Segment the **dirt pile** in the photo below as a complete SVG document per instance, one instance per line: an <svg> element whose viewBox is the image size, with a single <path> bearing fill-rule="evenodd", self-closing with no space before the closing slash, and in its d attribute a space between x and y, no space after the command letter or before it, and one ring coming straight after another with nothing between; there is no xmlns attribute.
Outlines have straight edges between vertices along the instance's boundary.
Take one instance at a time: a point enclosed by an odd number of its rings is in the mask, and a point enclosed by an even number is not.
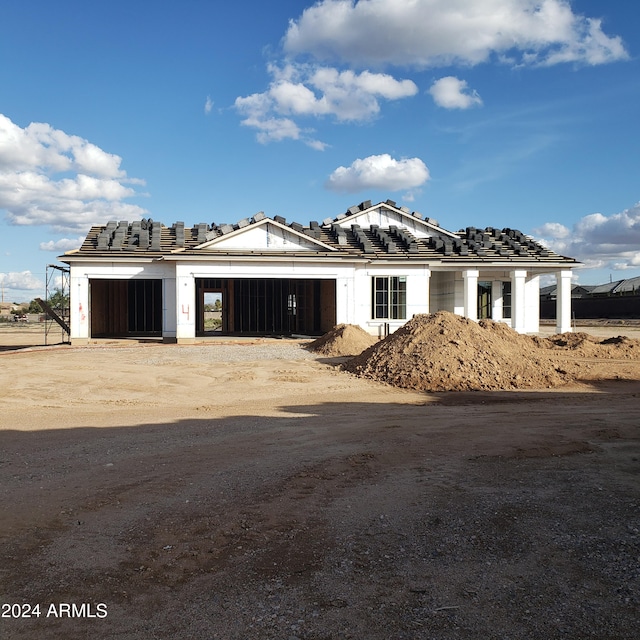
<svg viewBox="0 0 640 640"><path fill-rule="evenodd" d="M369 334L359 326L347 324L341 324L336 326L330 331L308 345L307 348L316 353L332 357L345 356L357 356L373 345L378 342L377 338Z"/></svg>
<svg viewBox="0 0 640 640"><path fill-rule="evenodd" d="M429 315L418 315L384 340L368 349L345 365L345 369L359 376L374 379L399 387L425 391L490 390L540 388L551 388L576 380L582 368L578 363L562 357L562 352L571 351L572 357L635 358L640 357L640 342L626 338L609 339L601 343L586 334L562 334L546 339L519 334L503 323L484 320L477 323L448 312L439 312Z"/></svg>
<svg viewBox="0 0 640 640"><path fill-rule="evenodd" d="M640 358L640 341L623 336L613 337L602 339L583 332L558 334L544 339L538 339L537 344L542 347L556 351L568 352L575 356L593 358L634 359Z"/></svg>

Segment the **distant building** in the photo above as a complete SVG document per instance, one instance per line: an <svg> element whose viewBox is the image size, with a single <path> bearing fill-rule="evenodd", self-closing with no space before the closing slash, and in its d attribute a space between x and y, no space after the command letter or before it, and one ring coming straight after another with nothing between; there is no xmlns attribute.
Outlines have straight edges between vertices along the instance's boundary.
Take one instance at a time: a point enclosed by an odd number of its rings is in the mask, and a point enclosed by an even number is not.
<svg viewBox="0 0 640 640"><path fill-rule="evenodd" d="M230 335L320 335L340 323L357 324L376 336L394 331L415 314L447 310L474 320L488 318L505 323L521 333L539 331L540 276L552 274L557 278L555 302L558 331L571 330L571 276L577 260L558 255L517 230L469 227L457 232L447 231L435 221L390 200L373 205L368 200L337 216L305 225L260 213L233 224L198 224L188 229L179 221L168 228L156 221L114 222L92 228L81 247L60 257L70 268L71 340L76 343L97 337L156 336L169 341L190 342L208 333L204 323L206 298L215 294L222 302L221 332Z"/></svg>
<svg viewBox="0 0 640 640"><path fill-rule="evenodd" d="M611 319L640 318L640 277L636 277L597 285L573 285L571 293L573 317L577 319ZM540 289L541 318L552 319L556 317L556 288L554 284Z"/></svg>
<svg viewBox="0 0 640 640"><path fill-rule="evenodd" d="M9 318L16 311L21 308L21 305L17 305L11 302L2 302L0 305L0 317Z"/></svg>
<svg viewBox="0 0 640 640"><path fill-rule="evenodd" d="M571 299L581 298L589 295L594 287L589 285L581 285L575 284L571 286ZM540 288L540 294L541 300L557 300L557 286L556 284Z"/></svg>

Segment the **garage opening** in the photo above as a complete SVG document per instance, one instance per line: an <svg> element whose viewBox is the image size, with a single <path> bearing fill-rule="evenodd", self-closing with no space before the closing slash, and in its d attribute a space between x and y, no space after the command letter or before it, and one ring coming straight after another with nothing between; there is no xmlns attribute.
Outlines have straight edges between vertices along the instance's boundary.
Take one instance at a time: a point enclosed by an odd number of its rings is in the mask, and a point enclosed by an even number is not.
<svg viewBox="0 0 640 640"><path fill-rule="evenodd" d="M232 334L251 335L321 335L332 328L336 323L335 280L309 279L196 279L197 331L198 335ZM212 300L216 308L215 328L209 305Z"/></svg>
<svg viewBox="0 0 640 640"><path fill-rule="evenodd" d="M162 279L112 280L90 279L90 305L91 337L101 338L158 337L162 337Z"/></svg>

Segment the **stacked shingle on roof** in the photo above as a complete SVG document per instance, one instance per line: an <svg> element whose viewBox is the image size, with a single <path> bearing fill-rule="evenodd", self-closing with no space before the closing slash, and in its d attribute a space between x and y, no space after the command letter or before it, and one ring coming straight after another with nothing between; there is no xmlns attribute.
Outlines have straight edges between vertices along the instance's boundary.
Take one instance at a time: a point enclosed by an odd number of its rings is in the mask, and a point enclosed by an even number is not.
<svg viewBox="0 0 640 640"><path fill-rule="evenodd" d="M282 226L286 226L296 233L303 234L337 251L332 251L318 244L317 253L334 257L338 254L375 258L421 260L483 260L513 262L523 261L576 262L552 252L518 230L468 227L455 234L440 228L437 221L403 207L397 207L395 202L388 200L378 206L388 206L430 225L432 232L429 238L417 237L406 229L391 224L387 229L374 224L364 228L355 222L351 225L345 224L345 220L372 207L371 201L362 202L334 218L327 218L320 223L313 221L307 226L294 222L288 224L285 218L276 215L272 220ZM245 218L234 224L200 223L191 228L185 228L184 222L177 222L168 228L157 221L146 219L130 223L126 221L114 222L92 228L78 253L95 255L122 252L149 257L159 257L172 252L199 253L201 245L233 232L261 222L268 218L262 211L249 218ZM221 247L219 251L224 254L250 253L259 255L260 251L232 250Z"/></svg>

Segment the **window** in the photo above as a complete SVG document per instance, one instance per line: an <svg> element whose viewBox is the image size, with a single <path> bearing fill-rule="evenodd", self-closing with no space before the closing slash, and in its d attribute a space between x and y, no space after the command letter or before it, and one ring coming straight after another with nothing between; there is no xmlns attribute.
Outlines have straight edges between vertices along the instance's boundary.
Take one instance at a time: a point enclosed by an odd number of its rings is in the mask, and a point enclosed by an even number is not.
<svg viewBox="0 0 640 640"><path fill-rule="evenodd" d="M375 276L372 281L372 314L374 319L406 319L406 276Z"/></svg>
<svg viewBox="0 0 640 640"><path fill-rule="evenodd" d="M512 317L511 298L511 282L502 282L502 304L503 310L502 317L505 319L509 319Z"/></svg>

